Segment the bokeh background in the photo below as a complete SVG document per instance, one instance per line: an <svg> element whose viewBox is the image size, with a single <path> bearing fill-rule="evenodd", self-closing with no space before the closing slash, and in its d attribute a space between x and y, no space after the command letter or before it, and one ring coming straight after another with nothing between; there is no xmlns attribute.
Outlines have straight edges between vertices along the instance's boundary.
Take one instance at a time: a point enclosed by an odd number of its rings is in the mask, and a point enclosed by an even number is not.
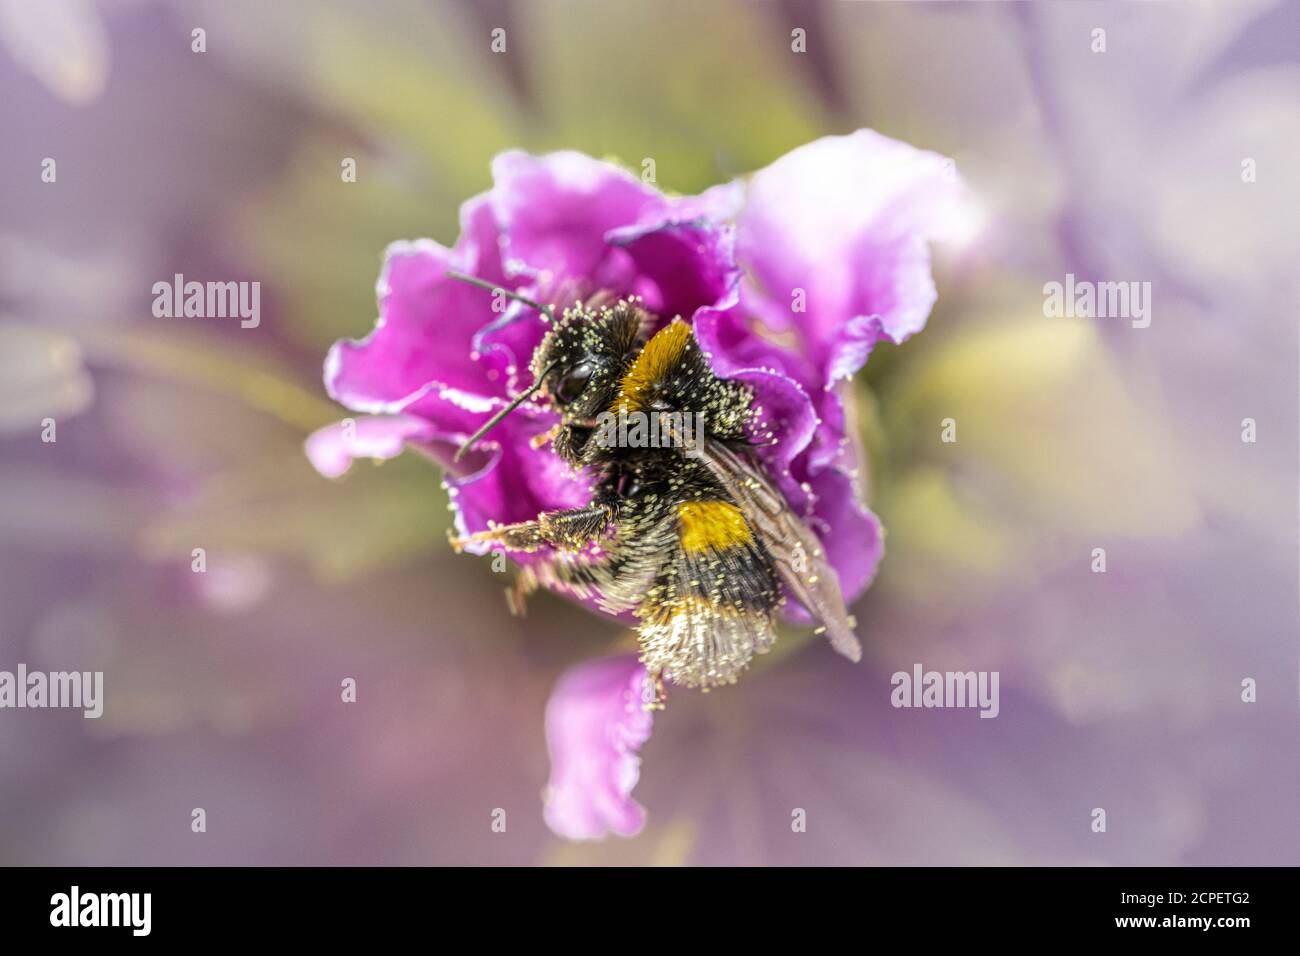
<svg viewBox="0 0 1300 956"><path fill-rule="evenodd" d="M108 703L98 722L67 711L0 711L0 863L13 864L312 863L1294 864L1300 861L1297 677L1297 263L1300 259L1300 3L1002 4L368 0L0 1L0 669L103 669ZM617 628L543 594L523 621L509 617L488 559L452 554L437 469L413 455L330 482L313 473L300 448L310 430L342 416L321 389L321 361L332 340L370 330L381 251L394 238L455 239L458 202L488 186L488 161L498 150L575 148L638 166L653 156L660 186L688 193L754 169L809 139L866 126L953 157L981 200L984 229L935 261L941 300L927 330L901 348L877 348L858 384L859 423L871 457L870 501L890 533L880 578L856 608L868 656L857 668L797 635L737 686L710 695L676 692L645 749L638 795L651 817L639 838L569 845L545 830L538 796L548 774L541 719L549 690L565 667L627 641ZM918 662L931 669L1000 671L1002 715L892 709L888 675ZM1153 324L1044 318L1042 286L1067 274L1153 283ZM262 322L153 318L151 285L173 276L262 282ZM507 28L508 54L489 52L494 26ZM1091 833L1091 808L1107 809L1108 832ZM939 442L944 417L958 421L958 443ZM40 182L42 158L57 159L57 184ZM342 678L358 680L358 702L340 702ZM190 832L191 808L207 810L207 833ZM42 418L57 419L57 443L40 442ZM207 549L207 573L190 572L192 548ZM357 159L358 182L341 182L340 160ZM791 832L791 808L807 810L807 833ZM207 53L191 53L192 28L207 30ZM808 53L791 53L793 28L807 30ZM1107 548L1107 573L1090 570L1094 547ZM507 833L491 832L493 809L507 809ZM1240 441L1245 417L1257 420L1258 442ZM1258 702L1241 702L1246 677L1258 681ZM1092 52L1095 27L1107 30L1107 52Z"/></svg>

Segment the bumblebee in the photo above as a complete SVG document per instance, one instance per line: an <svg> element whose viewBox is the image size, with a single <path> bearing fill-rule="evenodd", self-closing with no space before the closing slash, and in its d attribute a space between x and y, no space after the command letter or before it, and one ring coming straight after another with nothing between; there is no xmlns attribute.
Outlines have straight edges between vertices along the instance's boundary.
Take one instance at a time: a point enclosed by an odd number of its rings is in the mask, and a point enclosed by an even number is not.
<svg viewBox="0 0 1300 956"><path fill-rule="evenodd" d="M596 603L610 614L632 613L637 618L641 659L661 695L663 677L683 686L704 688L733 683L755 655L767 652L776 641L776 621L787 592L811 614L837 651L856 662L862 653L835 574L812 530L795 515L754 454L748 426L756 411L749 387L714 375L688 324L679 317L664 325L635 297L614 301L598 298L566 308L563 313L464 275L453 276L516 299L543 314L550 326L530 360L533 384L460 446L458 459L522 402L538 395L560 414L560 423L542 437L562 460L594 477L593 498L586 507L542 513L531 521L495 527L451 542L458 550L473 542L521 552L542 552L542 559L522 567L512 606L540 585ZM703 441L658 443L609 441L599 425L611 415L647 417L676 438L683 412L703 420Z"/></svg>

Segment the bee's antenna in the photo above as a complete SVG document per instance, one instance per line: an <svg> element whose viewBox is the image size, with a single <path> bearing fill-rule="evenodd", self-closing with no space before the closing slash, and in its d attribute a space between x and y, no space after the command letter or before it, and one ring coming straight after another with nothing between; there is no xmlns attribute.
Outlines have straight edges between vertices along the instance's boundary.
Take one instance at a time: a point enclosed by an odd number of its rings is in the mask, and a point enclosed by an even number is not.
<svg viewBox="0 0 1300 956"><path fill-rule="evenodd" d="M505 407L496 414L473 435L462 444L453 456L453 462L459 462L462 458L478 441L525 401L541 388L546 376L554 365L544 371L530 387L518 395Z"/></svg>
<svg viewBox="0 0 1300 956"><path fill-rule="evenodd" d="M490 283L478 278L453 270L448 270L447 276L493 293L498 293L543 313L550 322L554 323L555 319L552 307L548 305L543 305L531 299L497 285Z"/></svg>

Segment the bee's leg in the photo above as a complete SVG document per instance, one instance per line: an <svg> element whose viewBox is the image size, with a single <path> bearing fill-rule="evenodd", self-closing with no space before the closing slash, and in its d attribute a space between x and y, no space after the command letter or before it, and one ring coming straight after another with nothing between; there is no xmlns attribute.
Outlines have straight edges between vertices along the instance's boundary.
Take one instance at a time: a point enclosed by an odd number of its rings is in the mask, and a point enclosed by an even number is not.
<svg viewBox="0 0 1300 956"><path fill-rule="evenodd" d="M506 591L507 603L513 616L522 617L525 612L525 599L542 585L583 601L601 596L614 577L613 565L608 555L599 556L564 554L549 554L521 567L516 578Z"/></svg>
<svg viewBox="0 0 1300 956"><path fill-rule="evenodd" d="M465 537L459 537L449 534L450 544L459 553L467 544L483 542L502 545L509 550L533 552L546 543L543 537L540 516L538 520L504 525L496 525L484 531L477 532Z"/></svg>
<svg viewBox="0 0 1300 956"><path fill-rule="evenodd" d="M570 552L580 550L601 537L616 514L611 504L594 504L583 508L541 513L536 520L499 526L461 538L452 537L451 543L459 552L466 544L481 542L498 543L510 550L531 552L547 544Z"/></svg>

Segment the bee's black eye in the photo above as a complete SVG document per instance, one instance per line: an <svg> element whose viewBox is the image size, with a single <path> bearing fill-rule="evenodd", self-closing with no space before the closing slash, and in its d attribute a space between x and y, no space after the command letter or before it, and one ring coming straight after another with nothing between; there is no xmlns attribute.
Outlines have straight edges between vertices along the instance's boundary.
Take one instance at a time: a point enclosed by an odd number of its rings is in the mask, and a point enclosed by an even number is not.
<svg viewBox="0 0 1300 956"><path fill-rule="evenodd" d="M625 473L620 476L617 488L618 495L622 498L627 499L635 498L642 494L644 489L641 480L636 474L630 473Z"/></svg>
<svg viewBox="0 0 1300 956"><path fill-rule="evenodd" d="M563 374L554 388L552 393L557 403L564 405L570 404L579 397L592 375L592 367L587 363L581 363Z"/></svg>

